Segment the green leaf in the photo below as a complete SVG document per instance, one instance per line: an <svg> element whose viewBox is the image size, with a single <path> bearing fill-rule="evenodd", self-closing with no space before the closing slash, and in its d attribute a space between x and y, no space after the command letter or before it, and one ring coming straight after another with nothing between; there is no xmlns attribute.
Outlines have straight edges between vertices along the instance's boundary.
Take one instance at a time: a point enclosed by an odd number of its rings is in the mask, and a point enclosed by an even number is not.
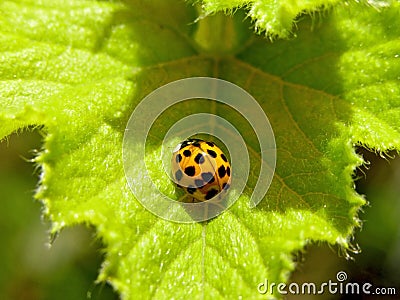
<svg viewBox="0 0 400 300"><path fill-rule="evenodd" d="M264 32L269 37L273 39L277 37L282 38L288 38L294 34L292 28L296 18L297 17L302 14L308 14L313 15L316 11L324 9L325 10L340 2L339 0L316 0L306 1L302 0L294 1L282 1L260 0L203 0L203 8L206 15L213 14L220 11L230 12L234 11L239 7L245 8L247 12L247 16L251 18L258 33Z"/></svg>
<svg viewBox="0 0 400 300"><path fill-rule="evenodd" d="M51 220L53 234L71 225L83 223L96 227L98 237L105 243L106 258L98 279L110 282L125 299L134 299L139 293L144 298L164 299L177 298L266 298L257 291L259 282L285 282L295 265L291 256L306 244L315 241L337 244L345 251L351 250L350 240L355 227L360 225L357 214L365 200L353 190L354 169L363 162L354 152L354 145L361 144L380 152L400 148L399 33L399 4L395 2L380 9L353 3L338 6L317 25L307 17L298 23L298 39L272 43L252 33L241 9L232 16L216 15L197 19L204 14L196 7L180 1L144 1L114 2L46 0L3 1L0 5L0 135L4 136L30 125L44 126L45 137L43 151L35 160L43 170L36 196L44 203L46 216ZM257 180L259 157L257 140L245 120L224 106L203 100L193 100L165 112L155 124L148 141L146 160L155 184L166 194L178 198L180 194L167 177L159 172L161 143L167 128L186 115L198 112L215 113L232 122L244 135L250 151L251 173L245 192L230 210L205 223L179 224L163 220L151 214L134 198L127 185L123 170L122 141L126 124L136 105L153 90L171 81L192 76L220 77L241 86L254 96L267 114L275 134L277 147L277 165L274 179L266 196L257 208L249 209L248 202ZM287 29L293 17L306 7L297 3L297 8L285 16L281 26ZM207 1L207 11L217 11L218 1Z"/></svg>

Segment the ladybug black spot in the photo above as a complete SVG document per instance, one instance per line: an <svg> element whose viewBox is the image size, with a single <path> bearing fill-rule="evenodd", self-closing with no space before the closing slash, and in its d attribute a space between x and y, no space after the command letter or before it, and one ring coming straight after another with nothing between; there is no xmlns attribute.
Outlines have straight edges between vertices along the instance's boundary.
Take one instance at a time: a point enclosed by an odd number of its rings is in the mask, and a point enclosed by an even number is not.
<svg viewBox="0 0 400 300"><path fill-rule="evenodd" d="M188 186L190 187L186 187L188 188L186 189L189 194L193 194L196 190L197 189L192 186Z"/></svg>
<svg viewBox="0 0 400 300"><path fill-rule="evenodd" d="M227 171L223 165L219 167L218 170L218 174L220 178L223 178L226 174Z"/></svg>
<svg viewBox="0 0 400 300"><path fill-rule="evenodd" d="M193 166L188 166L190 167L186 167L184 171L185 174L192 177L193 176L195 175L195 167Z"/></svg>
<svg viewBox="0 0 400 300"><path fill-rule="evenodd" d="M208 200L212 198L219 193L218 192L218 191L214 189L212 189L208 191L205 197L206 200Z"/></svg>
<svg viewBox="0 0 400 300"><path fill-rule="evenodd" d="M222 152L221 155L220 155L223 161L226 162L227 162L227 158L226 157Z"/></svg>
<svg viewBox="0 0 400 300"><path fill-rule="evenodd" d="M201 187L205 185L205 182L204 181L200 179L196 179L195 182L195 186L197 187Z"/></svg>
<svg viewBox="0 0 400 300"><path fill-rule="evenodd" d="M205 160L203 155L200 153L198 154L197 154L195 158L194 157L194 161L198 164L200 164L204 163Z"/></svg>
<svg viewBox="0 0 400 300"><path fill-rule="evenodd" d="M207 148L207 153L214 158L218 157L217 156L216 152L212 150L208 149Z"/></svg>
<svg viewBox="0 0 400 300"><path fill-rule="evenodd" d="M229 177L231 175L231 171L229 165L226 169L226 172Z"/></svg>
<svg viewBox="0 0 400 300"><path fill-rule="evenodd" d="M194 147L200 147L200 143L197 141L192 144Z"/></svg>
<svg viewBox="0 0 400 300"><path fill-rule="evenodd" d="M177 181L180 181L181 180L183 175L181 170L177 170L175 174L175 177Z"/></svg>
<svg viewBox="0 0 400 300"><path fill-rule="evenodd" d="M214 147L216 145L212 142L206 142L207 145L211 147Z"/></svg>
<svg viewBox="0 0 400 300"><path fill-rule="evenodd" d="M182 159L182 155L181 154L177 154L176 157L176 163L180 163Z"/></svg>
<svg viewBox="0 0 400 300"><path fill-rule="evenodd" d="M225 190L229 189L230 185L226 183L223 183L222 188L223 186L224 191Z"/></svg>
<svg viewBox="0 0 400 300"><path fill-rule="evenodd" d="M180 149L178 150L180 150L186 147L186 145L187 147L189 143L187 142L189 141L185 141L180 145Z"/></svg>
<svg viewBox="0 0 400 300"><path fill-rule="evenodd" d="M211 183L214 182L214 178L213 173L209 172L204 172L206 173L202 173L201 176L203 180L207 183Z"/></svg>
<svg viewBox="0 0 400 300"><path fill-rule="evenodd" d="M191 151L186 149L186 150L183 151L183 155L186 157L190 157L191 155Z"/></svg>

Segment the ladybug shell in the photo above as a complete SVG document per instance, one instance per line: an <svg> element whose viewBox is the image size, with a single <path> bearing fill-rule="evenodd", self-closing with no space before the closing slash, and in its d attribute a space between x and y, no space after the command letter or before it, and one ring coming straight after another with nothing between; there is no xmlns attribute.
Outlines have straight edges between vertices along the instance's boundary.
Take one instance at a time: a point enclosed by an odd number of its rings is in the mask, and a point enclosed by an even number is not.
<svg viewBox="0 0 400 300"><path fill-rule="evenodd" d="M219 147L212 142L208 142L197 139L189 139L178 145L174 152L172 158L172 176L175 182L181 187L193 198L199 201L205 201L211 199L222 191L228 189L230 185L231 167L226 157Z"/></svg>

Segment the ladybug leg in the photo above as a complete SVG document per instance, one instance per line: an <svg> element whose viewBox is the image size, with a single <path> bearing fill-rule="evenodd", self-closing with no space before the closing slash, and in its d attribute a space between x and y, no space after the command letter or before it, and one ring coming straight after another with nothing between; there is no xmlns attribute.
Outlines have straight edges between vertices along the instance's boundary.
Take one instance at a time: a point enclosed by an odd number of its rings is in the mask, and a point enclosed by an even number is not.
<svg viewBox="0 0 400 300"><path fill-rule="evenodd" d="M192 203L199 203L204 202L193 197L192 198Z"/></svg>
<svg viewBox="0 0 400 300"><path fill-rule="evenodd" d="M187 198L187 195L185 195L181 196L179 199L175 200L179 202L184 202L184 199Z"/></svg>

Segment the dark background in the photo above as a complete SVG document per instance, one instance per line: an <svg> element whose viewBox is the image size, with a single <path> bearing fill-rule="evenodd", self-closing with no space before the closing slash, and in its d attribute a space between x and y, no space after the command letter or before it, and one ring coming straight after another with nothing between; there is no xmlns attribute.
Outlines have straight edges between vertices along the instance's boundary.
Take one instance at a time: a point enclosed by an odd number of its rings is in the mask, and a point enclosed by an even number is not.
<svg viewBox="0 0 400 300"><path fill-rule="evenodd" d="M94 238L95 230L83 226L78 226L63 230L50 247L48 231L50 227L50 223L41 217L42 204L32 198L38 182L39 171L27 160L35 155L34 149L40 150L42 142L42 137L37 130L10 136L0 144L0 203L2 208L0 212L0 299L5 300L56 300L72 300L89 299L98 300L119 298L108 284L94 284L102 261L101 244Z"/></svg>

